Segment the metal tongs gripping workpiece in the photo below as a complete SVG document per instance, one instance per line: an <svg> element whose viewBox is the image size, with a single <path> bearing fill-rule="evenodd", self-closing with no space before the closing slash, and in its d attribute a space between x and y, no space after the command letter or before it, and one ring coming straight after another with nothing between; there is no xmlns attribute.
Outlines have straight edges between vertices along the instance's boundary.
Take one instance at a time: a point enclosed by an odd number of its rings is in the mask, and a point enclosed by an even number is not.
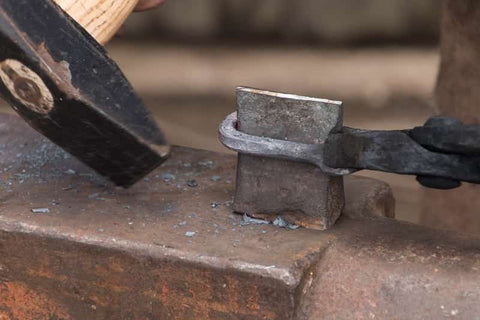
<svg viewBox="0 0 480 320"><path fill-rule="evenodd" d="M234 112L224 120L220 127L220 140L227 147L239 153L308 163L313 164L329 175L347 175L359 170L366 169L401 174L416 175L419 182L426 187L442 189L451 189L459 186L462 181L474 183L480 183L480 126L474 125L466 125L456 119L444 117L434 117L430 119L422 126L407 130L375 131L357 129L344 127L338 132L330 133L324 141L318 144L308 144L256 136L246 134L237 130L237 116Z"/></svg>

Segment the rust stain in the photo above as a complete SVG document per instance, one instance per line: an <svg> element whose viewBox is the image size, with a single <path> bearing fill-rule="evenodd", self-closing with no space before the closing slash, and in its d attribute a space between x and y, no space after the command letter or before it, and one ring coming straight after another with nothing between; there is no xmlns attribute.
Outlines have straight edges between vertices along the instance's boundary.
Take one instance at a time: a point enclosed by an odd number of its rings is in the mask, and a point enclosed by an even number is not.
<svg viewBox="0 0 480 320"><path fill-rule="evenodd" d="M60 283L63 283L69 281L73 281L79 284L83 284L91 289L95 288L96 289L95 293L99 288L103 292L111 292L116 294L120 294L130 292L131 288L124 286L119 285L118 282L111 278L116 274L108 274L107 272L101 273L93 273L95 276L95 281L88 280L84 279L80 279L57 274L44 270L37 270L27 269L26 274L34 278L41 278L50 280L54 280ZM109 297L104 296L100 295L90 294L88 298L93 301L97 305L104 307L108 306L110 302ZM117 274L117 278L122 276Z"/></svg>
<svg viewBox="0 0 480 320"><path fill-rule="evenodd" d="M66 93L68 98L77 100L82 101L83 99L81 96L80 92L77 88L73 86L72 81L72 77L69 63L66 61L62 61L58 62L53 58L44 42L35 51L37 52L43 63L46 71L53 77L50 78L54 79L56 85L65 93Z"/></svg>
<svg viewBox="0 0 480 320"><path fill-rule="evenodd" d="M258 293L258 287L255 285L253 285L252 288L252 292L253 294L248 297L247 302L247 308L250 310L252 310L253 314L258 314L259 310L260 312L260 307L258 299L259 298Z"/></svg>
<svg viewBox="0 0 480 320"><path fill-rule="evenodd" d="M45 278L50 280L54 280L62 282L68 280L67 276L63 275L57 275L47 271L43 270L37 270L27 269L26 275L27 274L33 277Z"/></svg>
<svg viewBox="0 0 480 320"><path fill-rule="evenodd" d="M228 297L230 301L230 305L229 306L232 310L236 310L236 311L240 310L239 299L239 294L238 289L239 285L238 280L233 277L229 277L228 279L227 277L226 288L228 293Z"/></svg>
<svg viewBox="0 0 480 320"><path fill-rule="evenodd" d="M42 320L49 320L53 319L64 320L69 320L73 318L68 313L63 305L43 294L35 291L29 288L23 284L18 282L5 282L0 284L0 320L25 320L29 319Z"/></svg>
<svg viewBox="0 0 480 320"><path fill-rule="evenodd" d="M21 34L26 43L30 48L33 51L37 53L43 63L45 69L52 77L50 78L54 79L55 84L66 93L68 98L83 101L79 89L73 86L72 81L72 77L69 64L67 61L62 61L58 62L53 58L44 42L38 46L32 42L28 35L24 32L17 28L15 24L9 17L4 17L11 21L11 26L13 26L18 34Z"/></svg>
<svg viewBox="0 0 480 320"><path fill-rule="evenodd" d="M246 317L259 316L263 319L278 319L279 315L268 307L259 303L259 288L255 285L247 287L243 286L239 280L231 276L226 276L223 288L218 288L218 283L214 277L210 272L205 272L200 275L196 273L184 276L183 280L186 286L184 289L180 289L174 277L158 279L160 282L156 288L142 292L143 296L149 299L160 301L165 308L172 310L175 315L185 315L185 318L190 318L189 312L193 313L196 319L211 319L212 314L216 313L234 315ZM167 272L165 273L172 275L174 273Z"/></svg>

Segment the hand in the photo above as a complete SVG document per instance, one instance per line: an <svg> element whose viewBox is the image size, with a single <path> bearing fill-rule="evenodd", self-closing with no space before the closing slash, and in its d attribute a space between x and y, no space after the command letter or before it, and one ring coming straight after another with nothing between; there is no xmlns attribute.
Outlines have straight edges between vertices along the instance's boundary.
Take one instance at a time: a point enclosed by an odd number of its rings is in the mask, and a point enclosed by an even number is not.
<svg viewBox="0 0 480 320"><path fill-rule="evenodd" d="M167 0L140 0L137 5L135 9L135 11L142 11L152 9L164 3Z"/></svg>

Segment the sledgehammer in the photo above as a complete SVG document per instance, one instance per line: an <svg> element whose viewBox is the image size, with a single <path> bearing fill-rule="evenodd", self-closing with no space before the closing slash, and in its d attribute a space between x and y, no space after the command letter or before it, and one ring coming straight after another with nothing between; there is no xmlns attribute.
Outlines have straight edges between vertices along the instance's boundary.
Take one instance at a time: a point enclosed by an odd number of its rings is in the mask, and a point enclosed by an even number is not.
<svg viewBox="0 0 480 320"><path fill-rule="evenodd" d="M1 0L0 8L0 92L9 103L33 128L92 168L118 185L128 187L147 174L165 160L169 153L169 147L163 135L148 111L116 64L108 57L105 50L91 35L52 0L33 1L29 0ZM57 0L66 9L77 10L74 3L94 3L117 3L117 14L105 18L112 20L101 23L94 19L89 21L99 41L106 41L134 8L137 0L115 1L77 1Z"/></svg>

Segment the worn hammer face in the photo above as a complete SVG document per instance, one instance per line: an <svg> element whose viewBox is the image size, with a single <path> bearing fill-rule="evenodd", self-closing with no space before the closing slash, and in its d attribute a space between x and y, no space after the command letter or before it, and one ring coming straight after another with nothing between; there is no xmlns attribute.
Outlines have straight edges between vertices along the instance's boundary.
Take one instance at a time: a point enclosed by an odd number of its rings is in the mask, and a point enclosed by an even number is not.
<svg viewBox="0 0 480 320"><path fill-rule="evenodd" d="M167 157L169 150L163 135L147 110L119 69L97 42L51 0L36 1L26 0L2 0L0 6L0 89L4 97L29 124L48 138L118 185L129 186L158 166Z"/></svg>
<svg viewBox="0 0 480 320"><path fill-rule="evenodd" d="M292 223L316 229L327 229L337 220L344 206L343 178L338 176L329 176L314 165L270 158L238 154L237 188L234 206L235 211L262 218L273 219L280 216ZM341 102L271 92L242 87L237 89L238 130L251 135L311 144L322 144L330 132L340 131L342 124L342 106Z"/></svg>

